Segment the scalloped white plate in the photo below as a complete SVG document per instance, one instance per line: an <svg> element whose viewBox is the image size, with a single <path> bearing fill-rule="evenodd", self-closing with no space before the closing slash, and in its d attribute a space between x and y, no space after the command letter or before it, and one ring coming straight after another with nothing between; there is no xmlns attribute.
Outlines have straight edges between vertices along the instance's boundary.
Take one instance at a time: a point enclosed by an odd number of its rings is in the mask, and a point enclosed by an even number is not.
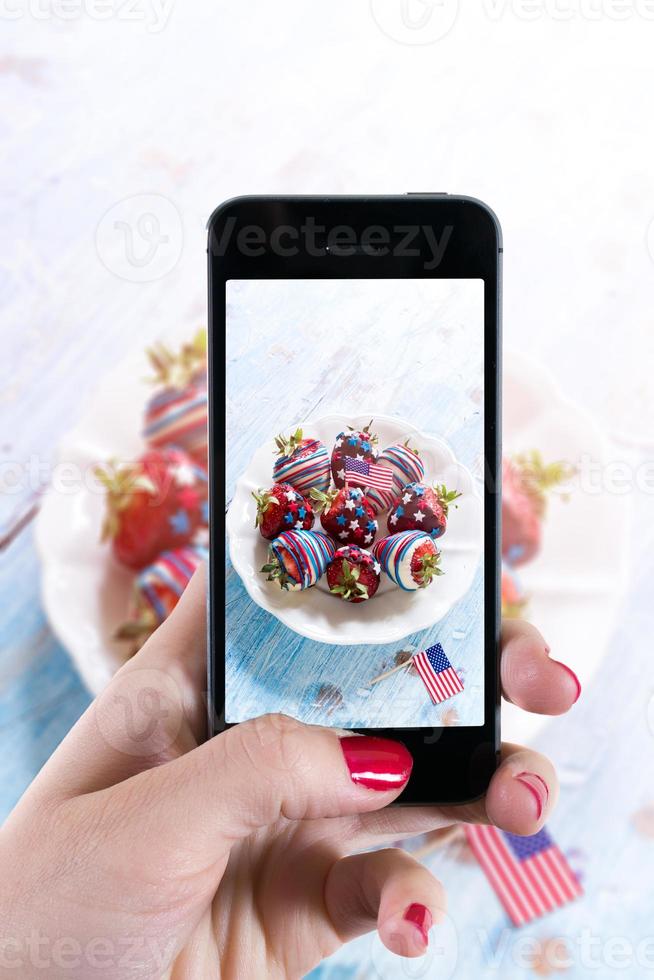
<svg viewBox="0 0 654 980"><path fill-rule="evenodd" d="M266 560L268 545L254 526L256 509L251 491L270 485L274 447L274 439L258 448L237 485L227 516L227 529L231 561L253 601L294 631L311 639L333 645L381 644L399 640L413 632L427 628L440 620L470 587L481 556L483 537L483 514L482 499L473 476L455 457L451 449L443 440L423 433L408 422L369 411L356 416L332 415L310 421L311 436L321 440L330 451L336 436L348 426L361 427L373 418L381 447L410 438L419 449L425 466L426 482L443 482L451 489L458 489L463 495L451 510L446 533L437 541L442 553L441 566L445 574L439 577L427 588L410 593L398 588L384 574L378 592L370 601L353 605L339 600L330 594L324 577L315 587L300 593L282 591L275 582L268 582L260 570ZM377 541L386 534L386 513L381 515ZM322 529L318 518L314 528Z"/></svg>

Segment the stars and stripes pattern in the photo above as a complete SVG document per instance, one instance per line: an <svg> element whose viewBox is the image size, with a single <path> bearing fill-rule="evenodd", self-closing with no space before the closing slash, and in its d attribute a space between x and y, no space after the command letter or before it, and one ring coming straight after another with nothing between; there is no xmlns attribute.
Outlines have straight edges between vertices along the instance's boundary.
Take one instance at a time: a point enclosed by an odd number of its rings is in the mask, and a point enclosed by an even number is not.
<svg viewBox="0 0 654 980"><path fill-rule="evenodd" d="M574 900L582 894L582 888L564 856L545 829L530 837L520 837L490 826L466 825L465 830L469 844L492 886L514 925L523 925Z"/></svg>
<svg viewBox="0 0 654 980"><path fill-rule="evenodd" d="M390 490L393 485L393 472L386 467L348 456L345 460L345 478L347 483L380 490Z"/></svg>
<svg viewBox="0 0 654 980"><path fill-rule="evenodd" d="M440 703L463 691L464 687L457 673L446 656L440 642L412 656L412 661L425 685L434 704Z"/></svg>

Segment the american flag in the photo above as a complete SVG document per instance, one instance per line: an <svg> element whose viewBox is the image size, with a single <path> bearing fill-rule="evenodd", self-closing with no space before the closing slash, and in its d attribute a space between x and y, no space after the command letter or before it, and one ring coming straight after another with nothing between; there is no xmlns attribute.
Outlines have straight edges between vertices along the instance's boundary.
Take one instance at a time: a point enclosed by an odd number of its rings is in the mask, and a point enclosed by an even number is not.
<svg viewBox="0 0 654 980"><path fill-rule="evenodd" d="M563 855L544 828L533 836L520 837L490 826L467 825L465 829L469 843L490 883L514 924L522 925L568 903L582 894L582 888Z"/></svg>
<svg viewBox="0 0 654 980"><path fill-rule="evenodd" d="M438 643L412 656L412 662L415 666L429 693L433 703L437 704L454 696L464 690L462 682L444 652L441 644Z"/></svg>
<svg viewBox="0 0 654 980"><path fill-rule="evenodd" d="M386 467L351 457L345 457L345 472L346 482L380 490L390 490L393 485L393 472Z"/></svg>

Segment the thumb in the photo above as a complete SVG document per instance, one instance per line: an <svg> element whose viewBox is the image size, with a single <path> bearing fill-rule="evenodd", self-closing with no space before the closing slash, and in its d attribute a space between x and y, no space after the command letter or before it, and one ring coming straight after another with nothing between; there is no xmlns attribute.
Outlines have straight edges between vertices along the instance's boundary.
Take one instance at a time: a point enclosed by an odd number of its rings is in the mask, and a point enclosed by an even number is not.
<svg viewBox="0 0 654 980"><path fill-rule="evenodd" d="M409 779L413 759L403 744L387 739L356 735L322 727L306 725L282 714L265 716L239 724L175 760L135 776L111 789L112 794L127 792L133 806L135 798L144 800L139 828L129 828L133 848L156 840L164 849L190 845L201 861L217 860L232 842L271 824L281 817L291 820L333 817L380 809L397 797ZM120 804L113 798L112 807Z"/></svg>

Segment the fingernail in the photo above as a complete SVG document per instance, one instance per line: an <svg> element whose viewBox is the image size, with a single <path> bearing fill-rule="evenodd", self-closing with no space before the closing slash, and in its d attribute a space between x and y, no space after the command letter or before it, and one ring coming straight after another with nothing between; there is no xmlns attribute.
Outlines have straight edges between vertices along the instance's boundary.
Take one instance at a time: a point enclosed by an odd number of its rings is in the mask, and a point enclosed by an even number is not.
<svg viewBox="0 0 654 980"><path fill-rule="evenodd" d="M413 764L413 758L403 744L395 741L369 736L350 736L339 739L351 777L354 783L379 791L387 791L398 788L406 783L410 775Z"/></svg>
<svg viewBox="0 0 654 980"><path fill-rule="evenodd" d="M579 680L577 676L572 669L565 664L558 661L553 661L564 669L573 679L576 685L577 691L575 698L573 703L576 703L581 693L581 685Z"/></svg>
<svg viewBox="0 0 654 980"><path fill-rule="evenodd" d="M428 944L428 932L433 923L433 918L428 908L422 904L414 903L409 906L404 914L404 919L414 924L419 931L426 947Z"/></svg>
<svg viewBox="0 0 654 980"><path fill-rule="evenodd" d="M539 775L525 771L518 774L515 778L528 788L536 802L537 808L537 819L541 818L544 808L547 803L549 796L549 791L546 783Z"/></svg>

